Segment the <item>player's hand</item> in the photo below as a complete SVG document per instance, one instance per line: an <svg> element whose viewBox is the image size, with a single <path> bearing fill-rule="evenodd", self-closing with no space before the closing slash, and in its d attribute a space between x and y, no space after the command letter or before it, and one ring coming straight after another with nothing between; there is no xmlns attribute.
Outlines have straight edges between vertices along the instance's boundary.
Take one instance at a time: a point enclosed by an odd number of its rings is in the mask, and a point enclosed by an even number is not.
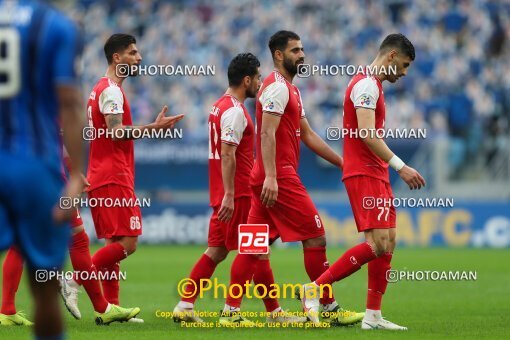
<svg viewBox="0 0 510 340"><path fill-rule="evenodd" d="M155 127L158 129L169 129L173 128L175 124L179 121L184 118L184 115L182 114L177 115L173 116L165 116L165 115L168 110L168 108L165 104L162 109L159 113L154 123L155 123Z"/></svg>
<svg viewBox="0 0 510 340"><path fill-rule="evenodd" d="M232 218L234 210L234 195L230 194L225 194L223 198L222 203L220 209L218 213L218 220L222 222L227 222Z"/></svg>
<svg viewBox="0 0 510 340"><path fill-rule="evenodd" d="M278 188L277 181L275 177L268 177L266 176L264 181L262 190L260 198L261 198L262 202L263 205L267 207L273 207L277 200L278 190Z"/></svg>
<svg viewBox="0 0 510 340"><path fill-rule="evenodd" d="M83 186L83 182L81 176L71 175L67 183L62 197L67 197L73 199L80 196ZM72 216L75 212L75 207L65 207L66 209L60 206L60 199L58 205L54 207L53 212L53 218L56 223L60 224L70 220Z"/></svg>
<svg viewBox="0 0 510 340"><path fill-rule="evenodd" d="M404 182L406 182L411 190L416 189L421 189L421 187L424 187L426 183L423 177L415 169L405 165L398 173Z"/></svg>
<svg viewBox="0 0 510 340"><path fill-rule="evenodd" d="M82 181L82 192L86 192L88 188L90 185L89 181L88 180L84 174L80 173L80 177Z"/></svg>

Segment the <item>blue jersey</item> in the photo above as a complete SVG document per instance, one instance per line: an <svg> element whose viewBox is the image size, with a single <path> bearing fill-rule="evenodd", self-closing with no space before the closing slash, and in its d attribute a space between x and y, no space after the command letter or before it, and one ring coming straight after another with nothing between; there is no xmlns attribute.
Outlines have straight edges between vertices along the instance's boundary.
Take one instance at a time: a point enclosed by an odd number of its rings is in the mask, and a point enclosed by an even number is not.
<svg viewBox="0 0 510 340"><path fill-rule="evenodd" d="M0 152L17 155L37 158L53 169L61 169L61 144L58 101L57 96L57 86L77 83L76 65L82 44L78 30L74 23L57 10L39 1L18 1L0 0Z"/></svg>

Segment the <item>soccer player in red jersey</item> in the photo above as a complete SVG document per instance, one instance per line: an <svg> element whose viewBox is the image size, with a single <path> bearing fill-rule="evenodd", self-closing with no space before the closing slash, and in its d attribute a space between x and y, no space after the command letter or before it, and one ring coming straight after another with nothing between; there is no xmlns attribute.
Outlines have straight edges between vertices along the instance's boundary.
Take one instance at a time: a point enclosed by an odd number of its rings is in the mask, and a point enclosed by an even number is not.
<svg viewBox="0 0 510 340"><path fill-rule="evenodd" d="M296 33L288 31L279 31L270 38L269 45L275 69L264 81L257 97L256 106L257 131L256 138L256 160L251 174L250 183L253 195L248 220L252 224L269 224L270 230L269 238L271 243L281 236L283 242L301 241L303 245L305 269L311 280L318 278L329 266L326 256L326 241L324 227L316 208L299 177L298 168L301 141L318 155L341 169L343 165L342 157L335 153L312 129L307 120L298 88L292 82L297 72L298 65L303 64L305 56L300 38ZM224 312L239 310L243 295L236 291L234 284L242 286L251 280L260 257L252 254L238 254L232 263L231 286L232 293L227 298ZM325 289L321 302L325 311L337 317L326 319L333 324L351 324L361 321L364 313L355 313L342 310L329 290Z"/></svg>
<svg viewBox="0 0 510 340"><path fill-rule="evenodd" d="M358 131L358 136L348 133L344 140L344 157L345 161L343 179L350 201L358 231L364 232L366 241L348 250L326 271L314 282L304 286L302 303L305 310L318 310L318 299L307 298L314 293L306 294L317 289L318 285L336 282L352 274L368 262L368 283L367 308L362 324L362 329L381 329L404 330L408 328L397 325L382 318L381 311L381 302L387 286L386 272L391 268L390 264L396 244L396 215L394 207L390 204L393 196L389 180L388 165L392 167L408 185L410 189L419 189L425 185L425 180L416 170L408 166L388 148L383 139L372 133L375 129L383 129L385 124L385 103L382 82L386 80L393 83L407 74L408 69L415 57L415 51L411 42L403 34L389 34L382 43L377 56L366 72L360 73L353 77L347 88L344 99L343 127L354 132ZM384 202L383 206L374 205L377 199ZM365 133L359 132L366 129Z"/></svg>
<svg viewBox="0 0 510 340"><path fill-rule="evenodd" d="M87 108L89 131L93 129L97 134L95 139L91 137L87 178L90 183L88 194L90 199L94 198L100 200L108 198L134 202L136 198L134 191L134 138L156 130L171 129L185 115L165 116L168 107L164 106L153 123L141 126L132 126L132 120L130 106L122 88L122 84L126 77L132 75L133 65L140 65L142 57L136 46L136 38L127 34L114 34L105 43L104 50L108 65L106 73L95 85L89 97ZM98 239L106 239L106 245L95 253L92 259L97 270L109 274L110 280L102 280L102 286L104 295L108 303L119 305L119 262L136 251L138 237L142 232L141 212L139 206L105 207L90 207ZM101 134L101 129L107 129L111 135ZM129 321L141 322L141 319L134 318Z"/></svg>
<svg viewBox="0 0 510 340"><path fill-rule="evenodd" d="M213 106L209 115L209 164L210 204L213 209L213 213L210 220L208 239L208 247L193 268L188 278L194 281L197 285L189 284L186 288L187 296L183 296L180 301L174 309L174 321L203 322L194 312L194 304L200 293L200 280L209 279L212 275L217 265L224 260L230 251L238 249L238 225L247 223L251 200L251 190L249 186L250 173L253 166L254 124L244 104L245 98L254 98L261 85L260 64L259 60L252 53L238 54L230 63L228 69L229 86L226 92ZM274 283L274 279L267 255L264 261L260 261L255 273L254 281L267 287ZM277 299L267 298L263 300L268 312L275 312L270 315L278 315L281 310Z"/></svg>
<svg viewBox="0 0 510 340"><path fill-rule="evenodd" d="M89 248L89 239L85 229L78 209L75 209L71 222L71 229L72 235L69 250L70 257L73 268L76 272L73 280L68 280L60 279L61 288L60 292L66 307L73 317L77 319L81 319L81 314L78 307L77 295L80 285L83 285L92 304L94 309L97 324L108 324L115 321L127 321L136 316L140 311L139 307L131 308L125 308L109 303L104 296L98 278L97 270L92 261ZM72 171L71 160L64 146L64 164L67 171ZM90 185L87 179L82 174L82 176L85 191ZM64 180L67 180L64 170L63 173Z"/></svg>

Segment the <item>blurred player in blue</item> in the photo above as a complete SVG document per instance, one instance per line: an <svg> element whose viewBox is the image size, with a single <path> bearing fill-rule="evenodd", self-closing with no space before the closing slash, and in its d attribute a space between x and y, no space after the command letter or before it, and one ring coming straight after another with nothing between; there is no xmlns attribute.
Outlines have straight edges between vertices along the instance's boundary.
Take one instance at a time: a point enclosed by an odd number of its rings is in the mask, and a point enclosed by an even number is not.
<svg viewBox="0 0 510 340"><path fill-rule="evenodd" d="M0 0L0 184L0 249L3 250L14 244L18 246L27 262L32 291L35 301L35 334L39 338L63 339L63 324L58 299L59 286L56 278L48 280L43 270L61 270L66 254L70 229L64 222L69 220L74 209L59 209L60 196L75 197L81 193L82 181L79 175L82 169L82 133L81 112L82 108L75 65L82 46L78 31L72 22L62 14L44 3L35 1L16 1ZM61 174L62 154L60 127L64 130L64 143L73 161L71 176L65 188Z"/></svg>

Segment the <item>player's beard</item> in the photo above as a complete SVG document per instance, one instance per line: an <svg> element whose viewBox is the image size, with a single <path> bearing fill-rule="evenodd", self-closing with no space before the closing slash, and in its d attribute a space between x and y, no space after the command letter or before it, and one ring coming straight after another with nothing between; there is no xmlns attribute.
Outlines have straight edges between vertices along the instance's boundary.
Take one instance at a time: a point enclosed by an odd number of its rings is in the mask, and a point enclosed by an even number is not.
<svg viewBox="0 0 510 340"><path fill-rule="evenodd" d="M291 59L284 58L283 62L283 66L288 73L292 76L294 76L297 74L298 66L298 62L304 62L304 59L299 59L298 61L294 62L293 63Z"/></svg>
<svg viewBox="0 0 510 340"><path fill-rule="evenodd" d="M247 89L246 92L246 97L249 98L254 98L256 96L257 92L256 90L251 89Z"/></svg>
<svg viewBox="0 0 510 340"><path fill-rule="evenodd" d="M139 68L141 64L132 64L134 65L130 65L129 72L128 76L131 77L136 77L138 76L140 72L140 68ZM133 69L133 66L137 66L136 69Z"/></svg>

